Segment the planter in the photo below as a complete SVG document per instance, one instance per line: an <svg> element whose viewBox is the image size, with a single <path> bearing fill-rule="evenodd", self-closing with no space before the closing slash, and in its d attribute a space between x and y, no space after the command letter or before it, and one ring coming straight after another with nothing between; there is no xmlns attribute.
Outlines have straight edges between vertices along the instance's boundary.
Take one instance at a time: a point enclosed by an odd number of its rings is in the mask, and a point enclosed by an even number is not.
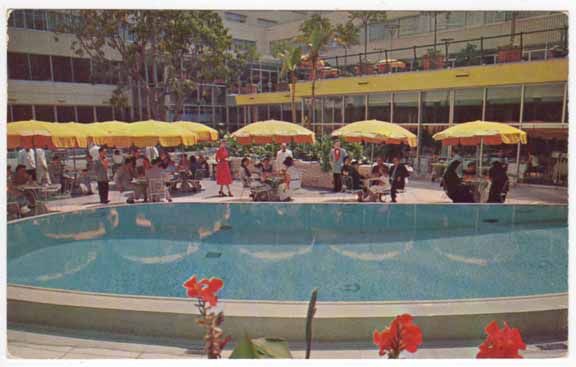
<svg viewBox="0 0 576 367"><path fill-rule="evenodd" d="M522 60L522 52L520 48L518 47L506 47L504 48L500 48L498 51L497 58L497 62L500 63L518 62Z"/></svg>
<svg viewBox="0 0 576 367"><path fill-rule="evenodd" d="M427 70L440 69L444 68L444 59L443 55L439 55L433 56L427 54L422 57L422 66L423 70Z"/></svg>
<svg viewBox="0 0 576 367"><path fill-rule="evenodd" d="M374 66L371 64L360 64L355 66L355 74L358 75L374 74L375 73Z"/></svg>

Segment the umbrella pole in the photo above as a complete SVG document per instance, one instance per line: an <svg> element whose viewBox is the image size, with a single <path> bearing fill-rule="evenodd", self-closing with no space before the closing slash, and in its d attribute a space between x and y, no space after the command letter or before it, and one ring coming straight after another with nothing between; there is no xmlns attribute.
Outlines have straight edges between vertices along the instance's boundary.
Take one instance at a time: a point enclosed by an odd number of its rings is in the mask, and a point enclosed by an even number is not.
<svg viewBox="0 0 576 367"><path fill-rule="evenodd" d="M370 158L371 163L373 163L374 151L374 143L371 143L371 160Z"/></svg>
<svg viewBox="0 0 576 367"><path fill-rule="evenodd" d="M480 147L479 163L478 165L479 169L478 170L477 175L480 176L482 175L482 171L483 155L483 138L481 138Z"/></svg>
<svg viewBox="0 0 576 367"><path fill-rule="evenodd" d="M517 145L517 149L516 166L516 184L519 183L520 161L521 148L521 144L520 141Z"/></svg>

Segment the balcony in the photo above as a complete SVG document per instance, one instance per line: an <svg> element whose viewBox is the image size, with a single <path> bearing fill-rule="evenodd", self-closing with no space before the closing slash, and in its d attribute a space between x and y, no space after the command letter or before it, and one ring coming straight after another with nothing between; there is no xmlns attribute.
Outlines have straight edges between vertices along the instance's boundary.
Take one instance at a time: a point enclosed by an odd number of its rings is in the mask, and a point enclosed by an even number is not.
<svg viewBox="0 0 576 367"><path fill-rule="evenodd" d="M334 79L427 71L489 65L540 61L567 57L568 53L567 37L568 27L550 29L455 41L444 39L440 43L419 45L389 50L385 49L372 52L339 56L325 57L317 64L317 80ZM270 78L261 81L257 78L247 78L235 91L239 94L252 94L289 91L288 80L274 80ZM312 81L312 65L303 62L297 71L298 82Z"/></svg>

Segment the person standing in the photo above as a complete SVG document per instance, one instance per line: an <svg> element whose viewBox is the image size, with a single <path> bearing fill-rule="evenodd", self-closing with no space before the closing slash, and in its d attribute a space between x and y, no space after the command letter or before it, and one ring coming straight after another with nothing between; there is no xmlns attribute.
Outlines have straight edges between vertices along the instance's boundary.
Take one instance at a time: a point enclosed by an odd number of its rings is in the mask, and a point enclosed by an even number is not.
<svg viewBox="0 0 576 367"><path fill-rule="evenodd" d="M347 156L347 152L341 146L340 141L336 141L333 148L330 153L330 161L332 168L334 184L334 191L339 193L342 189L342 169L344 162L345 157Z"/></svg>
<svg viewBox="0 0 576 367"><path fill-rule="evenodd" d="M109 203L108 195L109 191L109 181L108 174L109 162L106 155L106 148L102 147L98 151L99 155L99 159L94 162L94 166L95 170L98 189L100 199L100 203L105 204Z"/></svg>
<svg viewBox="0 0 576 367"><path fill-rule="evenodd" d="M222 198L224 195L223 188L225 185L228 191L228 196L232 197L233 196L230 189L230 185L232 182L232 177L228 160L229 154L226 148L226 143L223 139L220 143L220 146L216 153L215 158L217 163L216 170L216 179L217 183L220 187L219 194Z"/></svg>
<svg viewBox="0 0 576 367"><path fill-rule="evenodd" d="M35 155L36 153L36 175L38 184L45 184L43 183L51 184L48 168L48 164L45 150L41 148L36 148Z"/></svg>
<svg viewBox="0 0 576 367"><path fill-rule="evenodd" d="M293 158L293 154L291 150L287 149L287 145L286 143L282 143L281 145L281 149L277 152L275 165L275 169L278 173L279 172L286 167L283 166L285 161L287 157Z"/></svg>
<svg viewBox="0 0 576 367"><path fill-rule="evenodd" d="M393 159L393 165L390 171L389 177L390 183L390 187L391 201L395 203L397 195L398 190L404 190L405 186L405 180L409 175L408 171L405 166L405 165L400 163L400 158L396 156Z"/></svg>
<svg viewBox="0 0 576 367"><path fill-rule="evenodd" d="M26 156L27 152L25 148L19 148L18 146L17 150L18 154L17 155L17 165L20 165L25 166L26 164Z"/></svg>
<svg viewBox="0 0 576 367"><path fill-rule="evenodd" d="M99 146L93 143L92 142L89 146L88 151L89 155L91 156L93 161L95 161L99 159Z"/></svg>
<svg viewBox="0 0 576 367"><path fill-rule="evenodd" d="M25 165L26 171L33 181L36 181L36 165L35 154L34 149L30 148L26 150L25 161Z"/></svg>

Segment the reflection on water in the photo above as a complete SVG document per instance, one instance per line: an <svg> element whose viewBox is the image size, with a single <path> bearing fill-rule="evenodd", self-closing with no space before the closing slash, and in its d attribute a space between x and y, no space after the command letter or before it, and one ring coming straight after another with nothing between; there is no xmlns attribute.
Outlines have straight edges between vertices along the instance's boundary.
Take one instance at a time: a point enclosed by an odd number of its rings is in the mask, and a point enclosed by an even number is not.
<svg viewBox="0 0 576 367"><path fill-rule="evenodd" d="M419 300L515 296L567 291L567 226L561 221L538 224L539 210L518 212L502 205L498 208L459 206L326 205L322 206L290 205L175 205L167 204L107 208L68 215L53 215L8 225L8 278L11 283L96 292L158 296L185 297L181 283L193 274L203 277L220 276L226 283L221 298L236 299L308 300L311 289L319 287L322 301ZM546 207L545 216L563 218L565 209ZM520 218L528 223L511 225Z"/></svg>
<svg viewBox="0 0 576 367"><path fill-rule="evenodd" d="M91 230L80 231L72 233L64 233L60 232L56 233L45 233L45 236L52 239L76 240L76 241L92 239L98 238L104 236L106 233L106 229L103 223L99 223L97 229Z"/></svg>
<svg viewBox="0 0 576 367"><path fill-rule="evenodd" d="M330 245L329 248L339 254L351 258L355 260L376 262L393 259L407 253L413 249L413 241L409 241L404 244L393 244L387 243L381 246L375 245Z"/></svg>
<svg viewBox="0 0 576 367"><path fill-rule="evenodd" d="M195 253L200 249L200 245L196 243L181 243L170 241L153 241L145 240L137 243L136 247L134 241L118 241L114 245L114 251L127 260L143 264L166 264L179 261Z"/></svg>
<svg viewBox="0 0 576 367"><path fill-rule="evenodd" d="M235 246L236 249L242 254L250 256L256 259L275 262L283 261L291 259L294 257L307 254L311 252L313 247L313 243L309 245L281 245L259 246L255 249L250 247L242 246Z"/></svg>

